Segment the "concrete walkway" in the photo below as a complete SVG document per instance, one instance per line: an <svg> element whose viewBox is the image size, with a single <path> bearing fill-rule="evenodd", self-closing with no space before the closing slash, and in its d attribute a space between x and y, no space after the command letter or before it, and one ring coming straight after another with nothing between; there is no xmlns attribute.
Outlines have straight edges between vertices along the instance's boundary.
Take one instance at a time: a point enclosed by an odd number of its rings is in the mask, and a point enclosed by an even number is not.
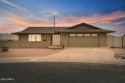
<svg viewBox="0 0 125 83"><path fill-rule="evenodd" d="M112 64L125 65L125 60L119 59L114 58L114 52L108 48L104 48L106 47L102 48L66 48L63 50L57 53L44 57L20 57L4 58L0 58L0 63L8 63L23 62L80 62L95 63L110 64Z"/></svg>

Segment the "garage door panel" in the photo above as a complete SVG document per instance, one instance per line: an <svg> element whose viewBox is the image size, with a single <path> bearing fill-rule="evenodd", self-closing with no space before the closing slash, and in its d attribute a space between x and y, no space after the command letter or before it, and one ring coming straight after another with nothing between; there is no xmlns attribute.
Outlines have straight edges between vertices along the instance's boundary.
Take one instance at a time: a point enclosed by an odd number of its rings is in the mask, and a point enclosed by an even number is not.
<svg viewBox="0 0 125 83"><path fill-rule="evenodd" d="M76 36L74 37L69 37L69 46L72 47L98 47L98 37L91 37L93 36L85 37L86 36L82 37L84 36L80 37Z"/></svg>

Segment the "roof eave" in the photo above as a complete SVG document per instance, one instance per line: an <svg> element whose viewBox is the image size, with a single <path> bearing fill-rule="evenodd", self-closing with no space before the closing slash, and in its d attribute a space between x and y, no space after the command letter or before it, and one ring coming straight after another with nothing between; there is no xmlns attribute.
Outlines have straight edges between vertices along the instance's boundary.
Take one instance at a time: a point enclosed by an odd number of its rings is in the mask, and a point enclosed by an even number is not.
<svg viewBox="0 0 125 83"><path fill-rule="evenodd" d="M91 32L103 33L113 33L117 31L61 31L64 32L69 32L67 33L74 32L90 32L93 33ZM62 32L60 31L55 31L58 32Z"/></svg>
<svg viewBox="0 0 125 83"><path fill-rule="evenodd" d="M55 33L51 33L47 32L49 33L10 33L13 34L19 35L22 34L53 34Z"/></svg>

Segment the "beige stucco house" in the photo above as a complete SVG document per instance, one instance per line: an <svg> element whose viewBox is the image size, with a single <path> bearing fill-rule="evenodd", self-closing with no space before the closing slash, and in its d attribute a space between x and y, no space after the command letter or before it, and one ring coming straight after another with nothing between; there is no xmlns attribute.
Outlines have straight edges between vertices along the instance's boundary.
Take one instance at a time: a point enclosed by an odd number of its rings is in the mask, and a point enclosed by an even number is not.
<svg viewBox="0 0 125 83"><path fill-rule="evenodd" d="M115 32L116 31L107 30L99 28L95 26L90 25L85 23L80 23L82 24L78 24L74 26L68 27L29 27L22 31L14 33L12 34L15 34L19 36L20 46L23 47L43 47L56 46L73 47L101 47L106 46L106 41L107 37L106 34L109 33Z"/></svg>

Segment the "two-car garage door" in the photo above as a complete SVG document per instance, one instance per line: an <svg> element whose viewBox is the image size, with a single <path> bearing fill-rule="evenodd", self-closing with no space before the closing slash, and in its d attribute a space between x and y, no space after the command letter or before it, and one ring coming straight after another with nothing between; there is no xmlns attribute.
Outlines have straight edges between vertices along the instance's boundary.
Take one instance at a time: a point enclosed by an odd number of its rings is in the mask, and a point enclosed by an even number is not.
<svg viewBox="0 0 125 83"><path fill-rule="evenodd" d="M99 46L98 35L96 34L70 34L69 37L69 47L98 47Z"/></svg>

